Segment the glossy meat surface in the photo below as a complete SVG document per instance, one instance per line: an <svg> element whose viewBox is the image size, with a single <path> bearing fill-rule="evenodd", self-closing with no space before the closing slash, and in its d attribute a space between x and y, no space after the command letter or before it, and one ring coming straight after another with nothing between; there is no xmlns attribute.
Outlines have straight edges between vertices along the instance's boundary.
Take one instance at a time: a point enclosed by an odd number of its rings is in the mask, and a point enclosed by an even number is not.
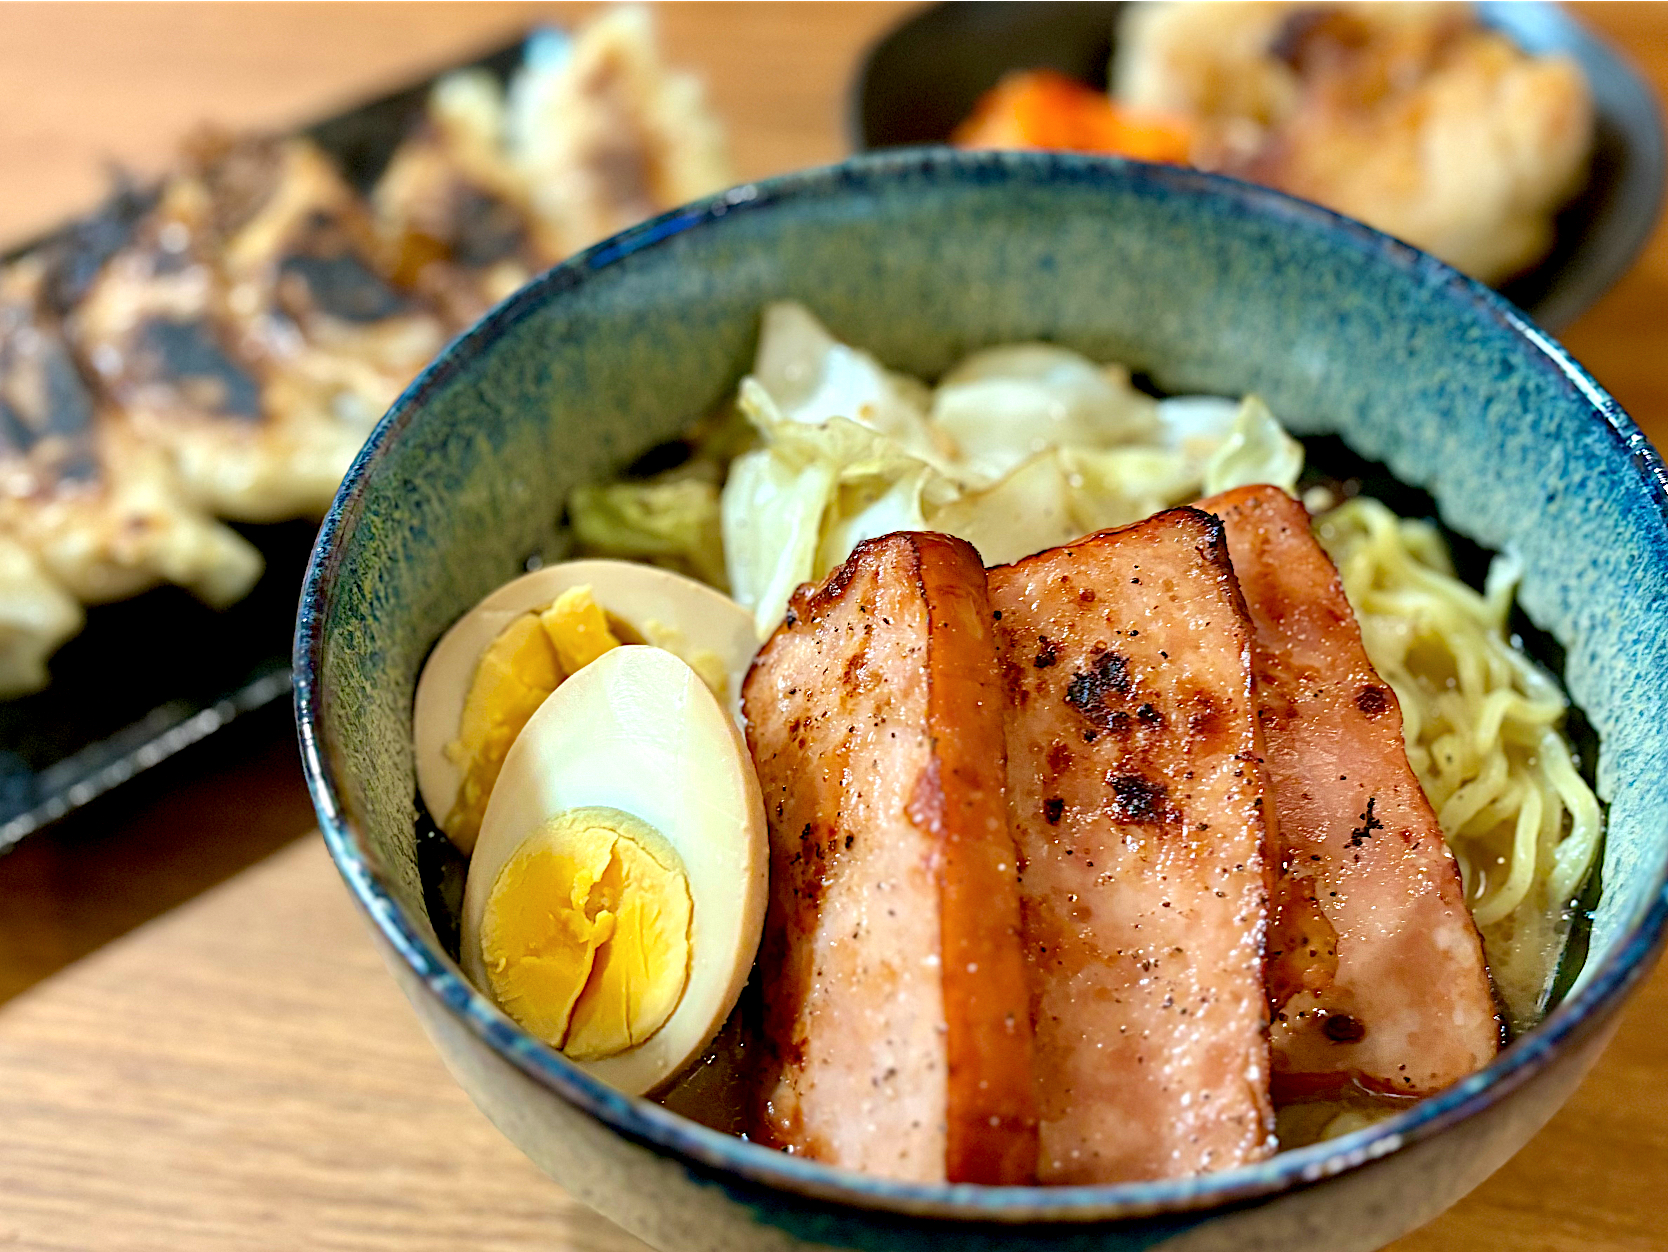
<svg viewBox="0 0 1668 1252"><path fill-rule="evenodd" d="M970 545L938 535L899 534L864 542L821 588L801 588L746 680L742 704L771 829L771 898L760 959L764 999L760 1096L752 1127L756 1138L824 1161L896 1178L1000 1183L1029 1181L1036 1169L1029 1019L1020 943L1016 860L1006 821L1002 704L982 566Z"/></svg>
<svg viewBox="0 0 1668 1252"><path fill-rule="evenodd" d="M1036 1038L1040 1182L1095 1183L1185 1175L1259 1160L1273 1151L1263 970L1267 901L1262 779L1251 692L1250 635L1217 521L1195 509L1177 509L988 572L1007 702L1010 821L1022 860L1021 893Z"/></svg>
<svg viewBox="0 0 1668 1252"><path fill-rule="evenodd" d="M1230 553L1254 625L1256 686L1279 835L1269 972L1275 1085L1290 1097L1328 1093L1351 1083L1384 1093L1424 1096L1487 1064L1498 1048L1500 1030L1477 931L1464 902L1459 871L1405 753L1398 699L1372 668L1335 569L1312 536L1304 507L1272 486L1244 487L1199 504L1224 521Z"/></svg>

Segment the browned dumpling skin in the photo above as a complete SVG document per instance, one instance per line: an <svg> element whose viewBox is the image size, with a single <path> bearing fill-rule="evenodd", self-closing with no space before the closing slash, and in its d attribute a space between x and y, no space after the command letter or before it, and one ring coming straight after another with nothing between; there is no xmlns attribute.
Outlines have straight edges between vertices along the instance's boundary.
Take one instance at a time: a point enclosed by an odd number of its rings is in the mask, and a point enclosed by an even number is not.
<svg viewBox="0 0 1668 1252"><path fill-rule="evenodd" d="M1276 1090L1294 1097L1334 1094L1349 1085L1396 1095L1423 1096L1451 1084L1487 1063L1499 1049L1500 1029L1479 937L1464 900L1460 874L1434 813L1406 758L1398 699L1372 668L1333 564L1312 536L1305 507L1271 485L1239 488L1199 504L1225 522L1229 550L1254 625L1256 690L1280 835L1269 971Z"/></svg>
<svg viewBox="0 0 1668 1252"><path fill-rule="evenodd" d="M903 1180L1028 1183L1036 1170L1030 1026L1021 957L1015 855L1006 820L1002 709L983 567L970 544L935 534L897 534L861 543L821 587L802 587L750 672L743 691L748 738L764 794L771 841L771 896L761 953L763 1037L754 1137L817 1160Z"/></svg>
<svg viewBox="0 0 1668 1252"><path fill-rule="evenodd" d="M664 63L648 11L627 7L607 10L566 38L546 31L529 42L527 61L505 88L486 70L459 71L441 80L430 94L423 122L399 147L372 195L379 230L388 242L397 277L435 299L455 326L466 325L535 274L599 239L735 181L723 148L722 131L696 79Z"/></svg>
<svg viewBox="0 0 1668 1252"><path fill-rule="evenodd" d="M291 138L278 141L267 158L279 172L278 188L219 243L219 262L227 287L227 303L249 350L272 364L271 385L263 394L264 419L273 429L297 432L304 447L356 450L376 421L444 344L450 332L437 311L417 293L391 279L367 209L324 154L308 141ZM209 169L224 170L244 148L242 142L230 152L208 155Z"/></svg>
<svg viewBox="0 0 1668 1252"><path fill-rule="evenodd" d="M76 344L140 435L169 453L184 494L202 508L239 520L270 521L322 513L372 424L443 343L447 329L421 298L387 278L366 210L324 155L306 140L204 136L193 145L186 164L164 186L159 202L93 280L67 319Z"/></svg>
<svg viewBox="0 0 1668 1252"><path fill-rule="evenodd" d="M563 253L573 252L655 214L721 189L733 181L720 126L697 79L665 65L647 8L619 5L578 31L569 55L561 66L524 75L520 141L513 156L530 189L535 213L562 242Z"/></svg>
<svg viewBox="0 0 1668 1252"><path fill-rule="evenodd" d="M1042 1183L1090 1184L1180 1176L1256 1162L1273 1152L1263 965L1268 893L1265 872L1264 785L1251 691L1250 632L1217 519L1185 507L988 571L1006 695L1010 822L1021 857L1021 896L1034 1021Z"/></svg>
<svg viewBox="0 0 1668 1252"><path fill-rule="evenodd" d="M372 194L372 206L396 279L432 298L459 330L564 255L563 239L532 212L531 187L515 167L506 146L503 91L489 73L481 70L452 73L432 89L421 125L400 144Z"/></svg>
<svg viewBox="0 0 1668 1252"><path fill-rule="evenodd" d="M50 276L38 257L0 269L0 532L27 551L42 572L82 604L117 600L165 581L184 586L210 604L225 605L244 595L262 571L262 558L250 544L182 499L170 459L90 386L41 290Z"/></svg>

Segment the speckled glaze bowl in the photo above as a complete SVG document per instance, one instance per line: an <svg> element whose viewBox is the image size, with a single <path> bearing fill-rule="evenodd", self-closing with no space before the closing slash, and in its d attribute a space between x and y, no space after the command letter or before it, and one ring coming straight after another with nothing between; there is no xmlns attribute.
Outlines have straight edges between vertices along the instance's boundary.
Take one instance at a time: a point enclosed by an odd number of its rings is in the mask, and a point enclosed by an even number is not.
<svg viewBox="0 0 1668 1252"><path fill-rule="evenodd" d="M645 224L580 255L527 286L451 347L393 407L358 458L321 532L303 595L296 642L297 710L306 770L328 844L390 967L454 1075L501 1130L574 1195L662 1250L741 1252L803 1249L1228 1250L1374 1249L1435 1216L1507 1160L1564 1100L1607 1040L1616 1009L1658 952L1668 905L1668 512L1663 465L1631 422L1568 356L1501 298L1427 257L1360 226L1275 193L1193 172L1066 156L906 150L745 187ZM838 334L896 367L931 377L972 348L1042 338L1145 370L1166 389L1259 394L1298 432L1332 432L1436 497L1445 522L1482 544L1523 558L1522 607L1567 649L1566 681L1602 739L1597 787L1610 806L1601 895L1583 976L1558 1009L1481 1073L1375 1127L1245 1168L1181 1181L1060 1189L909 1185L846 1173L719 1134L604 1087L525 1034L466 983L435 937L418 874L410 720L414 681L426 652L454 617L537 555L560 555L563 502L571 486L604 478L726 396L749 364L761 305L784 296L806 302Z"/></svg>

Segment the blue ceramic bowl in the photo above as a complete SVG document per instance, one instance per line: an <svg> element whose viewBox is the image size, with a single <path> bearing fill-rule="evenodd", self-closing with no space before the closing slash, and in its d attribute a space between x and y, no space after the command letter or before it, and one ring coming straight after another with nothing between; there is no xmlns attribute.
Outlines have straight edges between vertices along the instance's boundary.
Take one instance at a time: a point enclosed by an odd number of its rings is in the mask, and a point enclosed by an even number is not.
<svg viewBox="0 0 1668 1252"><path fill-rule="evenodd" d="M769 1249L1371 1249L1432 1218L1507 1160L1564 1100L1606 1041L1617 1008L1658 952L1668 905L1668 512L1663 465L1633 424L1568 355L1500 297L1425 256L1349 221L1262 189L1174 168L1044 154L969 154L935 150L882 154L737 190L655 220L581 254L524 289L452 346L392 408L353 467L322 530L304 590L296 639L297 709L305 766L327 842L387 961L454 1075L493 1121L569 1191L660 1249L741 1252ZM455 617L535 555L560 555L563 501L572 486L606 477L729 394L749 364L761 305L784 296L807 302L837 334L907 371L931 377L972 348L1042 338L1146 371L1166 389L1261 394L1299 432L1331 432L1433 494L1449 526L1523 559L1522 607L1567 650L1567 683L1602 739L1597 786L1610 805L1603 883L1585 971L1561 1007L1484 1071L1379 1126L1242 1169L1180 1181L1059 1189L913 1185L854 1175L728 1137L602 1086L529 1037L466 983L435 937L419 875L410 726L414 680L429 647Z"/></svg>

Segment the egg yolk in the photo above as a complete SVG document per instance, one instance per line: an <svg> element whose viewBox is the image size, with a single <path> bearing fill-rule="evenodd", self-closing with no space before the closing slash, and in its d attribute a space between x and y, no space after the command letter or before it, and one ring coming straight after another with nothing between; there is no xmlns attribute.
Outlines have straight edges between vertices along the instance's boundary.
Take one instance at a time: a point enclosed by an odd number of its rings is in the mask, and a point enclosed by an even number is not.
<svg viewBox="0 0 1668 1252"><path fill-rule="evenodd" d="M568 588L547 608L522 614L501 631L478 660L455 739L446 747L447 756L464 770L451 811L445 818L444 829L465 853L473 849L488 800L511 745L534 712L564 678L620 643L588 586Z"/></svg>
<svg viewBox="0 0 1668 1252"><path fill-rule="evenodd" d="M505 864L492 886L482 917L481 947L492 992L503 1009L525 1029L575 1060L590 1061L612 1056L642 1044L668 1020L683 995L690 969L692 903L686 874L676 851L655 828L622 811L606 808L579 808L557 815L529 837Z"/></svg>
<svg viewBox="0 0 1668 1252"><path fill-rule="evenodd" d="M540 619L565 672L570 675L622 643L611 628L606 613L596 602L589 584L570 588L559 595L553 603L540 614Z"/></svg>

